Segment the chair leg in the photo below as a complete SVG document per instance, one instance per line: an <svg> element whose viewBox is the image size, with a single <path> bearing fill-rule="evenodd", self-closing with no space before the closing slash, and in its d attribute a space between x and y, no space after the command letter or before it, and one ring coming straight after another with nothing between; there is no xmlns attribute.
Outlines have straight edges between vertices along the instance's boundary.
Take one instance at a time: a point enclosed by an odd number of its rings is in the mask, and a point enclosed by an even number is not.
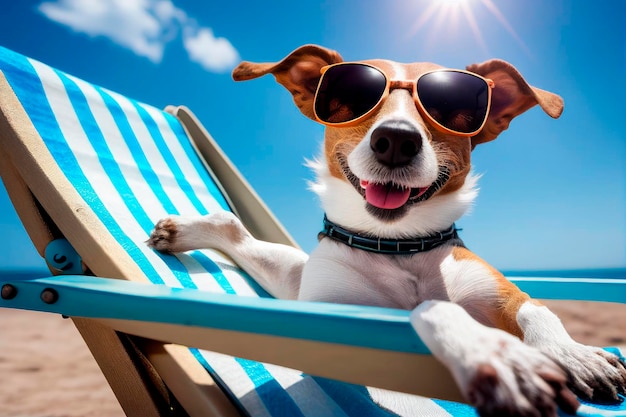
<svg viewBox="0 0 626 417"><path fill-rule="evenodd" d="M187 347L173 344L164 344L145 339L137 338L138 345L162 377L176 399L185 405L185 411L192 417L237 417L243 415L231 399L213 379L203 366L195 358Z"/></svg>
<svg viewBox="0 0 626 417"><path fill-rule="evenodd" d="M165 385L156 372L152 370L147 361L139 352L132 340L126 335L118 333L108 327L91 320L73 317L73 321L97 362L126 415L130 417L161 417L165 416L186 417L186 412L175 402L170 397Z"/></svg>

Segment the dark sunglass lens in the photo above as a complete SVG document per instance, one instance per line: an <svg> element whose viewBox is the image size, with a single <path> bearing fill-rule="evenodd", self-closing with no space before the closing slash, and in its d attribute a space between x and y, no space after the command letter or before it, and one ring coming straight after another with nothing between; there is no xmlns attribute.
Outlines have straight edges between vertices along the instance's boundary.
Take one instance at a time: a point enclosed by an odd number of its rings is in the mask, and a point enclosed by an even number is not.
<svg viewBox="0 0 626 417"><path fill-rule="evenodd" d="M346 64L332 67L325 72L316 93L315 102L315 111L320 120L330 123L340 123L350 121L362 116L375 107L384 93L386 86L386 79L384 74L375 68L363 65Z"/></svg>
<svg viewBox="0 0 626 417"><path fill-rule="evenodd" d="M481 78L467 73L443 70L427 74L419 78L417 85L417 94L422 104L431 117L444 127L460 133L473 133L479 129L487 116L489 96L489 85Z"/></svg>

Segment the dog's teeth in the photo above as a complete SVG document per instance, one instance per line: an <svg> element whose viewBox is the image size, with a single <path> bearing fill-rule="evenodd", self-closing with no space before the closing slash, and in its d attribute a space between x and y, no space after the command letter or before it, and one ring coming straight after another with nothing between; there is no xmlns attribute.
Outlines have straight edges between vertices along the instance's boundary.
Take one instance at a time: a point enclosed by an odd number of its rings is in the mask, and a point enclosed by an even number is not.
<svg viewBox="0 0 626 417"><path fill-rule="evenodd" d="M369 181L365 180L360 180L360 184L361 188L366 189L369 184Z"/></svg>

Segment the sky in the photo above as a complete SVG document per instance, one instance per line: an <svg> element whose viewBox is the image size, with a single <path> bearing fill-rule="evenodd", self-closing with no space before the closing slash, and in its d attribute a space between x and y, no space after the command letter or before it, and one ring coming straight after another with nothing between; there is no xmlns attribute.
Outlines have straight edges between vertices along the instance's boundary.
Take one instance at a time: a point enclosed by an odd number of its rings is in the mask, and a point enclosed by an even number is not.
<svg viewBox="0 0 626 417"><path fill-rule="evenodd" d="M242 2L173 0L5 0L0 17L0 45L34 58L85 80L155 106L185 105L191 108L298 243L307 253L315 247L323 215L318 199L307 187L313 176L304 162L320 153L324 128L300 114L288 93L269 76L240 84L231 80L230 71L240 60L277 61L302 44L315 43L337 50L347 60L382 58L403 62L429 61L456 69L497 57L511 62L531 85L560 94L566 103L562 117L555 121L536 107L518 117L496 141L478 146L472 156L474 172L481 174L479 197L472 211L457 222L466 246L501 270L626 268L626 133L624 125L626 87L626 2L619 0L577 1L555 0L355 0ZM32 247L4 191L0 185L0 223L5 237L0 246L0 269L42 269L44 264Z"/></svg>

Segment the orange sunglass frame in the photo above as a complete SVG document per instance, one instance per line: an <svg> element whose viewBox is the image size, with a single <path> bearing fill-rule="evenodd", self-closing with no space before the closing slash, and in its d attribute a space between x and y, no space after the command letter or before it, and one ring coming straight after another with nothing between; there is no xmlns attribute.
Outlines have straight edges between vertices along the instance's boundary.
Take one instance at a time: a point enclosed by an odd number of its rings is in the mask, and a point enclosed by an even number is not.
<svg viewBox="0 0 626 417"><path fill-rule="evenodd" d="M392 80L390 76L382 69L368 63L352 62L342 62L322 67L320 71L321 75L315 94L313 110L316 121L327 126L336 127L350 127L371 116L379 108L389 95L391 90L396 89L401 89L410 90L414 101L419 112L438 130L442 132L458 136L470 137L479 133L483 128L486 123L491 107L492 91L495 86L495 82L491 79L485 78L479 75L465 70L442 68L425 72L421 74L414 80ZM479 128L471 132L461 132L448 128L437 121L428 113L420 99L417 92L417 84L423 76L438 72L451 72L464 73L483 80L488 87L488 99L487 108L484 119ZM318 115L315 106L319 89L324 79L326 72L331 68L344 65L370 67L381 73L385 77L386 83L384 91L377 103L368 111L362 115L348 121L335 123L322 120Z"/></svg>

